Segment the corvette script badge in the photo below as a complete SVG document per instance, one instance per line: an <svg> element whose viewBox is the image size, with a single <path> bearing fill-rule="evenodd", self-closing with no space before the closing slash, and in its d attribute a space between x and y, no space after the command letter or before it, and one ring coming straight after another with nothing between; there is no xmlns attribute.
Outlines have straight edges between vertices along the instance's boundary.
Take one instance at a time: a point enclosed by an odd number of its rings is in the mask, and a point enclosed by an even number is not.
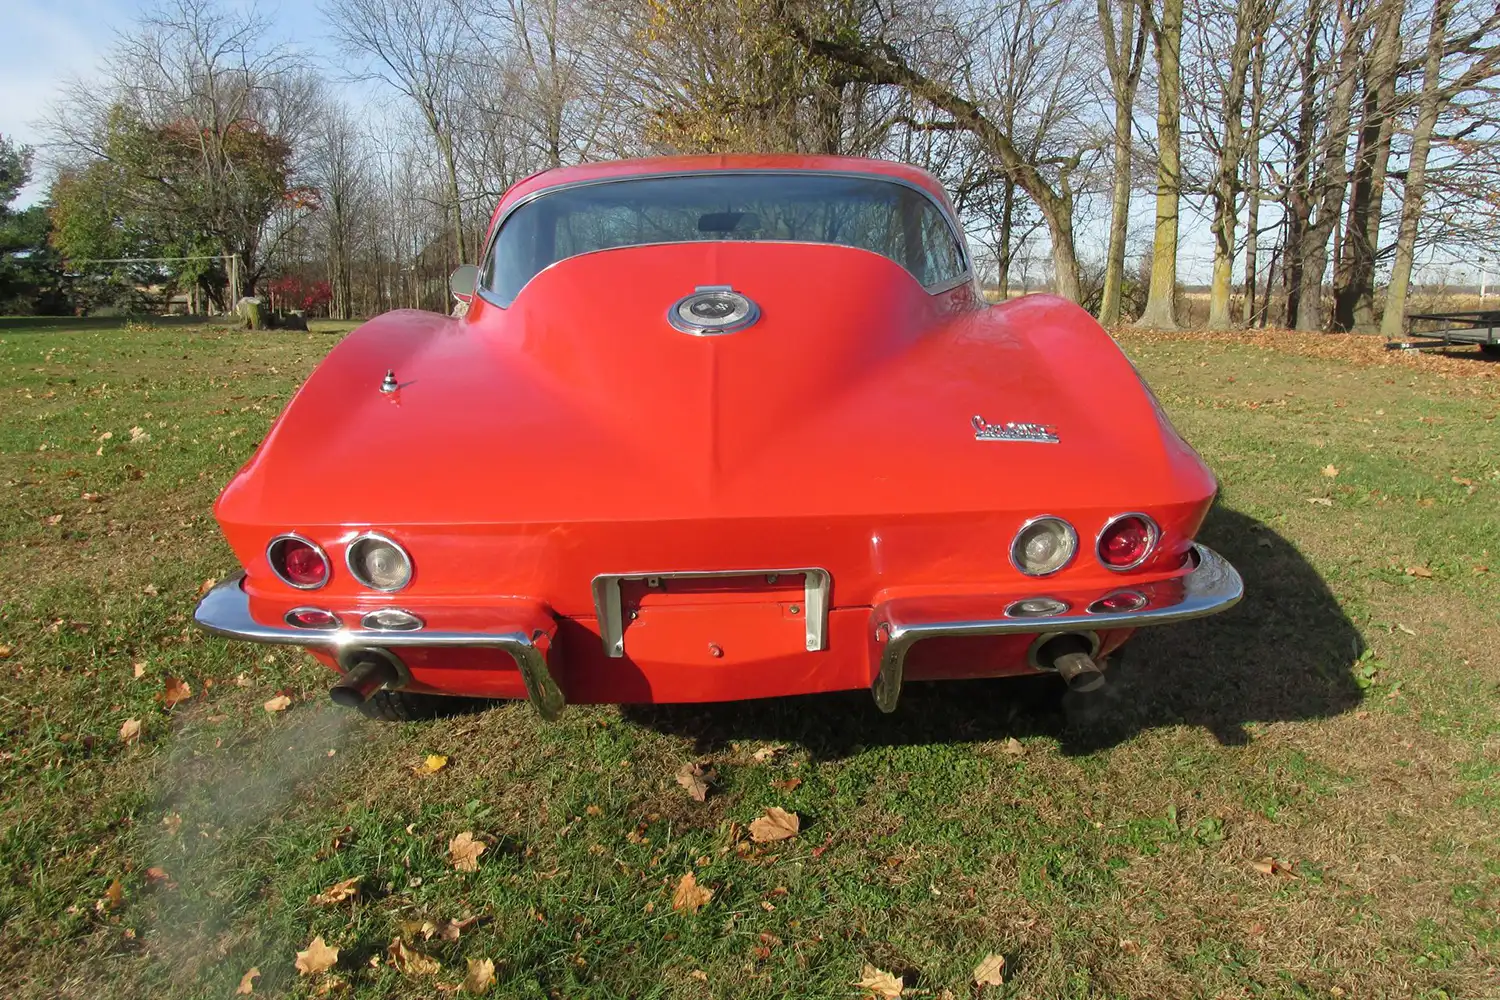
<svg viewBox="0 0 1500 1000"><path fill-rule="evenodd" d="M1007 422L996 424L987 423L980 415L971 418L976 440L1005 441L1020 441L1040 443L1059 443L1059 438L1054 428L1049 425L1026 422Z"/></svg>

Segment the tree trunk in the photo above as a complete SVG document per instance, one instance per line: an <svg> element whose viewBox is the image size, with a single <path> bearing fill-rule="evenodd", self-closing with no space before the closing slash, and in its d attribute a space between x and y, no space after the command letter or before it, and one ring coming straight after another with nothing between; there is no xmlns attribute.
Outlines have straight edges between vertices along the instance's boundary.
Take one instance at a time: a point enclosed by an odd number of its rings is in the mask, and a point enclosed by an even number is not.
<svg viewBox="0 0 1500 1000"><path fill-rule="evenodd" d="M997 288L998 295L1001 302L1007 301L1009 296L1009 275L1012 257L1013 218L1015 191L1015 184L1007 179L1003 183L1002 207L998 237L997 269L998 273Z"/></svg>
<svg viewBox="0 0 1500 1000"><path fill-rule="evenodd" d="M1163 0L1162 15L1154 30L1158 68L1158 173L1155 233L1147 305L1135 325L1167 329L1176 329L1175 303L1181 169L1180 154L1180 51L1184 0Z"/></svg>
<svg viewBox="0 0 1500 1000"><path fill-rule="evenodd" d="M1346 5L1339 11L1343 37L1333 95L1325 114L1327 125L1319 172L1314 184L1317 200L1311 220L1303 233L1299 254L1302 262L1301 281L1295 328L1304 331L1319 331L1325 327L1322 291L1328 259L1328 244L1337 227L1348 183L1347 150L1351 127L1350 114L1358 76L1357 70L1365 24L1363 17L1355 19Z"/></svg>
<svg viewBox="0 0 1500 1000"><path fill-rule="evenodd" d="M1425 175L1431 140L1442 107L1441 69L1447 21L1457 0L1435 0L1434 19L1429 32L1417 122L1414 128L1394 262L1380 330L1389 339L1404 335L1406 305L1425 188Z"/></svg>
<svg viewBox="0 0 1500 1000"><path fill-rule="evenodd" d="M1208 329L1227 330L1231 326L1230 297L1236 243L1237 199L1240 189L1240 164L1244 148L1244 130L1241 118L1252 43L1261 30L1260 21L1264 7L1261 3L1241 2L1237 10L1234 41L1229 57L1229 74L1224 95L1224 132L1221 143L1218 170L1213 194L1214 212L1213 230L1215 238Z"/></svg>
<svg viewBox="0 0 1500 1000"><path fill-rule="evenodd" d="M1286 195L1286 229L1282 250L1284 257L1282 272L1286 293L1285 326L1294 326L1300 303L1303 264L1300 254L1304 233L1308 227L1312 203L1311 182L1313 150L1316 133L1316 96L1321 77L1317 60L1317 41L1321 11L1320 0L1310 0L1305 15L1306 38L1299 59L1301 86L1298 105L1298 125L1293 147L1291 169Z"/></svg>
<svg viewBox="0 0 1500 1000"><path fill-rule="evenodd" d="M1109 238L1099 319L1102 326L1111 327L1119 324L1127 237L1131 173L1131 134L1133 106L1143 64L1146 35L1144 15L1138 23L1136 0L1121 0L1121 26L1117 37L1108 0L1098 0L1099 17L1105 44L1106 63L1111 79L1115 116L1114 125L1112 197Z"/></svg>
<svg viewBox="0 0 1500 1000"><path fill-rule="evenodd" d="M1382 203L1393 130L1400 51L1400 30L1405 0L1384 0L1378 14L1377 38L1365 80L1363 108L1345 232L1335 274L1335 306L1333 327L1336 331L1373 330L1376 324L1373 300Z"/></svg>

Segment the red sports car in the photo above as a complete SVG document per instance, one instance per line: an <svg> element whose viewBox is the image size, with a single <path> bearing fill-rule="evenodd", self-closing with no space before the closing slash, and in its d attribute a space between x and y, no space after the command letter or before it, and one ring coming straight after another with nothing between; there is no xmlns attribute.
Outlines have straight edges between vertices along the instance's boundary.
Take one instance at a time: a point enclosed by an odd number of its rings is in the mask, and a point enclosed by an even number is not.
<svg viewBox="0 0 1500 1000"><path fill-rule="evenodd" d="M388 719L436 713L450 696L528 699L549 719L570 703L702 702L869 688L880 710L895 710L904 681L1055 673L1077 690L1101 685L1107 657L1137 629L1212 614L1238 601L1243 583L1224 559L1194 541L1217 485L1108 334L1077 305L1041 294L991 306L980 293L963 232L939 183L920 169L885 161L809 156L709 156L602 163L547 171L511 187L492 219L481 267L461 267L452 280L461 316L399 310L367 322L340 342L302 388L216 504L216 516L246 571L207 594L195 616L207 631L242 640L302 646L342 674L332 698Z"/></svg>

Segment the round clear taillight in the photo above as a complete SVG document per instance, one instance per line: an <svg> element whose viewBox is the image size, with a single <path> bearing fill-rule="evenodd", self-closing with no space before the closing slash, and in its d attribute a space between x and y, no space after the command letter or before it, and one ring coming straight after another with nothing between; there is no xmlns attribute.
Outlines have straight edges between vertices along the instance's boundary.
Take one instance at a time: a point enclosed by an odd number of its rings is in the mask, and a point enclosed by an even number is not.
<svg viewBox="0 0 1500 1000"><path fill-rule="evenodd" d="M1019 571L1032 576L1047 576L1064 568L1073 560L1077 547L1077 533L1067 521L1053 516L1042 516L1026 522L1017 533L1010 550L1012 562Z"/></svg>
<svg viewBox="0 0 1500 1000"><path fill-rule="evenodd" d="M290 625L297 628L315 630L335 630L340 627L341 622L337 615L327 610L313 607L300 607L288 612L285 617L285 621Z"/></svg>
<svg viewBox="0 0 1500 1000"><path fill-rule="evenodd" d="M273 539L267 549L267 560L274 574L286 584L295 588L307 590L320 588L327 583L331 575L329 561L320 547L309 539L293 534L284 534Z"/></svg>
<svg viewBox="0 0 1500 1000"><path fill-rule="evenodd" d="M412 573L412 563L405 550L390 538L374 533L364 533L351 542L346 551L346 561L352 575L364 586L386 592L398 591L409 584Z"/></svg>
<svg viewBox="0 0 1500 1000"><path fill-rule="evenodd" d="M1097 552L1100 562L1109 569L1119 571L1130 570L1140 565L1151 555L1159 538L1159 529L1152 519L1142 514L1130 513L1116 516L1106 523L1098 538Z"/></svg>

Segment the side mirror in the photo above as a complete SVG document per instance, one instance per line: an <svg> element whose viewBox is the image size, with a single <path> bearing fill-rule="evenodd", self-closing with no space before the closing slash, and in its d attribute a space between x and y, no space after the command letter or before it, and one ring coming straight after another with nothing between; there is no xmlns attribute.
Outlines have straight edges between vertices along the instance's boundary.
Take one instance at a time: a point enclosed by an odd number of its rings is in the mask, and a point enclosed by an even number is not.
<svg viewBox="0 0 1500 1000"><path fill-rule="evenodd" d="M451 273L449 282L451 291L455 299L466 304L471 302L475 294L479 278L479 267L467 264L460 266Z"/></svg>

